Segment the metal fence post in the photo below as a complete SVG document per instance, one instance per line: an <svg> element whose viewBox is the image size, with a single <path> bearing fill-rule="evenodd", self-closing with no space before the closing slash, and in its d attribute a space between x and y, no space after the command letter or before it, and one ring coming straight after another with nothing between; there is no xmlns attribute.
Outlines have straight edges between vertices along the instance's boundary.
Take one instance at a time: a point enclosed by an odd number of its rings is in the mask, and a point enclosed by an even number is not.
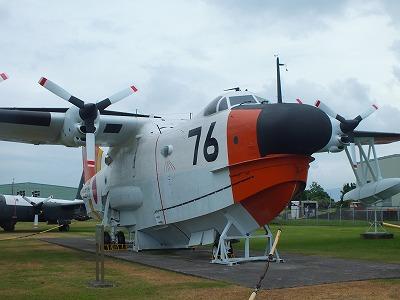
<svg viewBox="0 0 400 300"><path fill-rule="evenodd" d="M114 285L113 284L104 280L104 269L105 271L104 264L104 225L100 224L99 223L96 227L95 238L96 236L95 247L96 269L96 280L94 281L89 282L89 285L93 287L111 287Z"/></svg>

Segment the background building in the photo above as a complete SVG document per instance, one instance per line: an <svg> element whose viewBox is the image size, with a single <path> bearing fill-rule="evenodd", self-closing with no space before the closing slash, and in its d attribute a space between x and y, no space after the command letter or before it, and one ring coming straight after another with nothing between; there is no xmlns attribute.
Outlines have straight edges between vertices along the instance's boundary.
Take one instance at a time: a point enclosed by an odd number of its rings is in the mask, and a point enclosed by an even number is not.
<svg viewBox="0 0 400 300"><path fill-rule="evenodd" d="M400 178L400 154L395 154L393 155L385 156L378 159L379 164L381 169L382 177L387 178ZM398 195L393 196L391 205L389 204L391 203L384 203L384 206L396 206L400 206L400 194L396 194Z"/></svg>
<svg viewBox="0 0 400 300"><path fill-rule="evenodd" d="M23 183L16 183L4 184L0 185L0 194L14 195L21 194L26 196L30 196L41 197L46 198L53 195L53 198L71 200L75 199L77 194L77 188L72 187L44 184L28 182Z"/></svg>
<svg viewBox="0 0 400 300"><path fill-rule="evenodd" d="M400 178L400 154L392 154L394 155L385 156L378 158L378 162L381 170L382 178ZM383 201L378 201L375 206L382 207L400 207L400 194L396 195L391 198L393 199L387 199ZM372 181L372 177L369 171L366 178L370 181ZM370 160L372 167L374 164L373 160ZM359 167L361 163L358 163ZM360 172L361 168L360 167L359 172Z"/></svg>

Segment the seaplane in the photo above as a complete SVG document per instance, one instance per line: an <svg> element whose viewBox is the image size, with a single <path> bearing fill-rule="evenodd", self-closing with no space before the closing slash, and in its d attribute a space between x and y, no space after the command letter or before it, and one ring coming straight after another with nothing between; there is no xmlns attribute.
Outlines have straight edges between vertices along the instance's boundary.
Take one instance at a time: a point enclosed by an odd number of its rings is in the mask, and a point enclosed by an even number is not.
<svg viewBox="0 0 400 300"><path fill-rule="evenodd" d="M280 71L282 64L276 57L277 85L277 103L271 103L259 95L239 88L230 89L218 96L193 118L174 124L162 117L109 110L109 106L139 91L134 85L98 102L86 102L73 95L54 82L44 77L38 81L41 86L72 105L68 108L24 108L4 107L0 109L0 140L21 143L63 145L69 147L82 147L84 183L80 191L89 216L98 219L108 228L111 240L121 241L125 239L119 228L126 228L134 250L183 248L212 244L216 246L213 262L231 263L229 255L231 237L251 237L256 230L270 222L305 188L310 164L314 159L311 154L319 152L342 152L357 138L366 136L392 142L400 140L400 133L361 132L356 130L361 121L377 110L377 106L371 106L354 119L332 116L328 107L320 102L316 105L282 102Z"/></svg>

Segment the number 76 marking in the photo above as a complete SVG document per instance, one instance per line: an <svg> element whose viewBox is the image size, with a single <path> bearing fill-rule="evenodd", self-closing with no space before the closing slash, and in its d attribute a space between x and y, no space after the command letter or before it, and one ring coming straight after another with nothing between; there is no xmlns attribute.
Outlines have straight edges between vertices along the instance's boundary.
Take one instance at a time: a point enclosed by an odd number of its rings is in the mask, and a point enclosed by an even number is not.
<svg viewBox="0 0 400 300"><path fill-rule="evenodd" d="M212 122L210 125L203 148L203 153L204 157L207 162L211 162L216 160L218 156L219 149L218 142L216 138L212 137L212 133L214 129L216 122ZM196 136L196 140L195 145L193 159L193 165L197 165L198 151L200 140L202 127L196 127L198 128L191 129L188 134L188 138L195 136ZM209 154L208 150L211 146L213 148L213 152Z"/></svg>

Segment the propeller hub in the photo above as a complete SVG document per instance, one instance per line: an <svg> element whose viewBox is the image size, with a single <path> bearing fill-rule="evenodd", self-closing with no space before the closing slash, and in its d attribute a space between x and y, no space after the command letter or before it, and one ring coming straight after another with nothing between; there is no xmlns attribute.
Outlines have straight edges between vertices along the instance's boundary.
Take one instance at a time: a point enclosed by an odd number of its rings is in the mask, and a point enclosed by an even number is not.
<svg viewBox="0 0 400 300"><path fill-rule="evenodd" d="M79 114L83 121L84 119L85 123L87 121L93 121L97 118L98 114L98 110L96 104L92 103L85 103L83 107L79 109Z"/></svg>
<svg viewBox="0 0 400 300"><path fill-rule="evenodd" d="M355 119L349 120L344 120L340 121L340 128L343 133L349 133L353 131L359 124L361 120L360 120L356 118Z"/></svg>

